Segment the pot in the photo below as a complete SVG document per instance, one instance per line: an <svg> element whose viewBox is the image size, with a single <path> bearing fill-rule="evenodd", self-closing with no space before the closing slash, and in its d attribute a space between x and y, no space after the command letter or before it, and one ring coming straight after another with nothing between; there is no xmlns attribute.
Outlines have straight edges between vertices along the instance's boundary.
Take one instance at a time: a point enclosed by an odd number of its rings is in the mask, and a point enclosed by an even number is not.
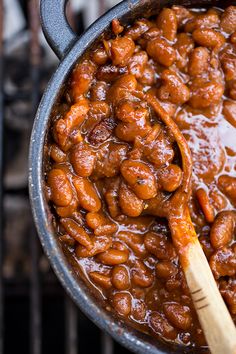
<svg viewBox="0 0 236 354"><path fill-rule="evenodd" d="M219 0L180 0L176 1L160 0L127 0L123 1L101 17L79 38L73 33L66 20L65 11L66 0L41 0L41 22L46 37L50 45L61 61L55 73L50 81L39 106L35 119L31 137L29 163L29 184L30 196L34 219L41 242L54 270L64 287L75 302L90 319L103 330L110 334L113 338L133 352L138 353L161 354L182 353L200 353L201 349L174 346L160 340L155 339L132 328L107 311L102 307L81 278L76 275L67 260L57 240L52 224L51 212L44 195L44 145L47 137L51 113L53 108L60 96L63 86L76 62L99 38L102 33L108 29L113 18L119 18L124 25L138 17L142 17L151 13L156 14L162 7L177 4L191 7L213 5L219 6ZM227 6L226 1L223 6Z"/></svg>

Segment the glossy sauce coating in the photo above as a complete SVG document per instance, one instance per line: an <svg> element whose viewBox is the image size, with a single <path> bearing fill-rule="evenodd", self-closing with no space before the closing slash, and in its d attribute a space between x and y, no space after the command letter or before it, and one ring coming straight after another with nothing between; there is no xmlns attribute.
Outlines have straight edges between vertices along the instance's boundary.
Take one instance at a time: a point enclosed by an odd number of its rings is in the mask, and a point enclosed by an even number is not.
<svg viewBox="0 0 236 354"><path fill-rule="evenodd" d="M180 152L174 137L145 99L146 94L158 100L162 107L177 124L190 148L193 161L192 187L189 205L193 222L200 241L223 297L233 318L236 314L236 245L235 238L236 216L236 27L236 6L231 6L224 10L216 8L193 10L174 5L171 9L164 8L157 17L137 19L132 25L125 27L117 20L112 20L112 34L103 36L99 44L76 65L66 86L64 94L53 115L52 132L47 142L46 193L54 214L56 231L64 251L78 274L82 273L86 281L105 306L140 330L162 339L185 345L202 346L205 342L170 234L163 207L185 181ZM182 208L178 199L175 208Z"/></svg>

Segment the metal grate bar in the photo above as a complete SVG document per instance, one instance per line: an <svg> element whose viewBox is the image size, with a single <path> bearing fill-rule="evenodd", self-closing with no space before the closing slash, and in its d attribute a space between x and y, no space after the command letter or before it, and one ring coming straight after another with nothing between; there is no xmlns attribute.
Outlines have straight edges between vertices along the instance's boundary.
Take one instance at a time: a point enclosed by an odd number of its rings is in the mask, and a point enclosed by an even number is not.
<svg viewBox="0 0 236 354"><path fill-rule="evenodd" d="M3 253L2 249L3 245L3 216L4 212L3 205L3 120L4 116L3 101L3 74L4 70L3 67L4 63L3 52L3 0L0 0L0 146L0 184L1 182L0 189L0 353L3 353L3 329L4 331L3 325L4 321L3 320L4 313L3 294L3 282L2 259Z"/></svg>
<svg viewBox="0 0 236 354"><path fill-rule="evenodd" d="M65 298L65 313L66 317L65 326L65 339L66 337L65 344L65 353L68 354L77 354L78 352L78 310L76 306L72 300L67 296Z"/></svg>
<svg viewBox="0 0 236 354"><path fill-rule="evenodd" d="M106 333L102 332L101 335L101 340L102 354L113 354L114 352L114 343L112 338L108 335Z"/></svg>
<svg viewBox="0 0 236 354"><path fill-rule="evenodd" d="M31 345L30 352L33 354L40 354L42 351L42 327L41 325L42 321L41 314L42 314L41 307L41 292L39 268L39 250L40 250L35 228L32 224L31 233L31 263L32 261L30 292L30 321ZM31 94L32 120L36 112L40 96L39 89L39 66L41 57L39 41L39 30L40 26L39 17L38 1L34 0L30 0L28 9L30 25L30 45L31 81L32 87Z"/></svg>

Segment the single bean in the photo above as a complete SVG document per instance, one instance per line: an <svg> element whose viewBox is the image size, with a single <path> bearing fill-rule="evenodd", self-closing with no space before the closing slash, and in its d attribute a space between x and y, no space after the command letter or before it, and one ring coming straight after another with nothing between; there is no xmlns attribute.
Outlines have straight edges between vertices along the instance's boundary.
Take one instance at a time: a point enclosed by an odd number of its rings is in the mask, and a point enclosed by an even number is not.
<svg viewBox="0 0 236 354"><path fill-rule="evenodd" d="M73 100L76 102L80 99L80 97L88 92L91 86L95 73L96 69L96 65L91 61L86 59L80 63L76 65L76 66L72 73L71 86Z"/></svg>
<svg viewBox="0 0 236 354"><path fill-rule="evenodd" d="M55 144L52 144L50 148L50 157L57 163L65 162L67 158L66 154Z"/></svg>
<svg viewBox="0 0 236 354"><path fill-rule="evenodd" d="M144 301L137 299L133 300L134 304L132 308L131 314L135 321L140 322L142 322L141 323L145 321L147 311L147 307Z"/></svg>
<svg viewBox="0 0 236 354"><path fill-rule="evenodd" d="M205 47L214 48L218 48L222 47L225 42L225 40L224 36L220 33L212 29L207 29L209 28L203 29L205 28L195 29L192 35L195 42L200 45Z"/></svg>
<svg viewBox="0 0 236 354"><path fill-rule="evenodd" d="M169 141L168 136L164 132L158 125L155 125L150 132L146 137L144 144L144 148L143 152L146 158L158 169L169 163L173 160L174 156L174 151L172 146L172 142Z"/></svg>
<svg viewBox="0 0 236 354"><path fill-rule="evenodd" d="M132 305L132 299L130 294L125 292L120 292L113 295L113 304L114 308L120 315L127 316L130 314Z"/></svg>
<svg viewBox="0 0 236 354"><path fill-rule="evenodd" d="M128 216L135 217L139 216L142 213L144 205L143 200L138 198L134 192L124 183L121 183L120 189L119 192L119 204L121 208L123 213Z"/></svg>
<svg viewBox="0 0 236 354"><path fill-rule="evenodd" d="M207 222L212 223L214 220L215 215L213 206L212 206L211 202L207 193L203 188L199 188L196 192L196 196L201 208L203 212Z"/></svg>
<svg viewBox="0 0 236 354"><path fill-rule="evenodd" d="M164 70L161 75L161 77L163 84L158 91L158 95L161 100L166 101L166 100L172 102L172 103L180 105L188 101L190 97L190 93L189 89L182 81L174 71L170 70Z"/></svg>
<svg viewBox="0 0 236 354"><path fill-rule="evenodd" d="M236 6L230 6L226 8L221 17L221 20L220 25L223 31L230 34L236 31Z"/></svg>
<svg viewBox="0 0 236 354"><path fill-rule="evenodd" d="M172 65L176 59L176 55L175 50L174 48L170 46L166 40L159 37L158 37L150 41L148 41L146 50L149 56L160 64L168 67Z"/></svg>
<svg viewBox="0 0 236 354"><path fill-rule="evenodd" d="M96 156L88 144L87 144L83 142L81 143L76 145L72 150L70 155L70 159L73 167L76 173L81 177L88 177L92 174L95 164Z"/></svg>
<svg viewBox="0 0 236 354"><path fill-rule="evenodd" d="M177 268L174 264L169 261L163 261L156 264L156 276L159 278L167 279L174 276L178 273L178 269Z"/></svg>
<svg viewBox="0 0 236 354"><path fill-rule="evenodd" d="M170 41L174 41L175 38L177 33L177 19L174 11L170 9L166 8L164 8L160 13L157 18L157 25L160 30L162 30L162 33L164 37Z"/></svg>
<svg viewBox="0 0 236 354"><path fill-rule="evenodd" d="M232 48L229 47L227 51L227 47L226 46L226 50L221 53L220 58L221 63L225 76L225 80L231 84L231 80L233 80L235 79L236 71L236 56L234 52L233 53Z"/></svg>
<svg viewBox="0 0 236 354"><path fill-rule="evenodd" d="M130 160L125 160L121 166L121 173L124 178L138 197L142 199L149 199L155 197L157 191L157 187L155 177L152 172L150 168L145 164L141 162L138 162Z"/></svg>
<svg viewBox="0 0 236 354"><path fill-rule="evenodd" d="M105 49L103 48L98 48L94 50L92 54L92 60L98 65L103 65L107 63L105 62L107 62L109 58L107 53Z"/></svg>
<svg viewBox="0 0 236 354"><path fill-rule="evenodd" d="M171 164L166 167L159 170L158 173L158 183L160 183L163 189L168 192L172 192L174 191L181 185L182 181L182 177L183 173L181 169L178 165L172 164Z"/></svg>
<svg viewBox="0 0 236 354"><path fill-rule="evenodd" d="M194 49L190 56L189 63L188 71L189 75L194 76L200 75L207 71L209 67L209 63L210 57L209 51L204 47L198 47Z"/></svg>
<svg viewBox="0 0 236 354"><path fill-rule="evenodd" d="M90 96L92 101L105 101L107 93L108 85L106 82L102 81L96 81L94 85L91 88L90 92ZM91 108L90 109L91 111Z"/></svg>
<svg viewBox="0 0 236 354"><path fill-rule="evenodd" d="M126 74L128 75L123 75L115 81L108 91L108 97L110 101L114 104L117 104L119 101L128 97L132 94L132 91L136 90L137 86L137 81L134 75L130 74Z"/></svg>
<svg viewBox="0 0 236 354"><path fill-rule="evenodd" d="M80 226L73 220L68 218L64 218L60 219L60 222L63 226L66 232L72 237L79 243L84 246L89 250L91 250L93 247L93 243L88 233Z"/></svg>
<svg viewBox="0 0 236 354"><path fill-rule="evenodd" d="M230 211L222 211L217 215L211 228L210 234L210 238L212 246L216 249L221 247L228 246L233 238L234 234L235 222L236 218L236 214Z"/></svg>
<svg viewBox="0 0 236 354"><path fill-rule="evenodd" d="M121 179L117 178L111 181L109 186L108 186L104 195L108 208L110 214L112 218L114 218L118 216L121 212L119 207L119 203L118 199L119 191L120 180Z"/></svg>
<svg viewBox="0 0 236 354"><path fill-rule="evenodd" d="M190 310L188 306L185 306L178 303L165 303L163 306L165 315L172 325L177 328L183 330L188 330L192 324L192 320Z"/></svg>
<svg viewBox="0 0 236 354"><path fill-rule="evenodd" d="M111 288L112 286L111 280L110 276L105 275L96 271L89 273L89 277L90 277L92 281L101 287L106 290Z"/></svg>
<svg viewBox="0 0 236 354"><path fill-rule="evenodd" d="M112 276L111 281L114 287L119 290L125 290L129 288L130 286L130 280L129 273L126 267L121 265L117 265L113 268L112 272Z"/></svg>
<svg viewBox="0 0 236 354"><path fill-rule="evenodd" d="M119 37L111 41L111 46L110 50L111 54L112 64L116 66L124 66L128 64L129 60L133 54L135 49L135 44L133 40L129 37Z"/></svg>
<svg viewBox="0 0 236 354"><path fill-rule="evenodd" d="M145 288L150 286L153 284L154 278L154 277L151 270L140 260L136 260L133 268L131 272L132 276L132 282L137 286Z"/></svg>
<svg viewBox="0 0 236 354"><path fill-rule="evenodd" d="M217 28L219 25L220 19L217 13L212 13L206 12L208 13L199 14L196 16L191 20L187 22L184 28L185 32L192 32L197 29L200 28Z"/></svg>
<svg viewBox="0 0 236 354"><path fill-rule="evenodd" d="M90 104L90 110L89 110L87 119L83 122L83 124L81 128L83 132L89 134L95 127L97 125L103 120L109 118L111 113L110 107L107 102L97 100L95 101L91 101Z"/></svg>
<svg viewBox="0 0 236 354"><path fill-rule="evenodd" d="M55 202L56 206L63 207L64 207L69 205L72 199L73 195L72 187L71 186L68 178L66 174L66 172L61 169L53 169L49 171L48 176L47 182L49 187L50 187L51 193L51 198L54 204Z"/></svg>
<svg viewBox="0 0 236 354"><path fill-rule="evenodd" d="M112 248L100 254L97 257L99 261L103 264L108 265L116 265L124 263L128 260L129 256L129 252L125 251L121 251L116 249L112 249Z"/></svg>
<svg viewBox="0 0 236 354"><path fill-rule="evenodd" d="M101 202L97 193L93 185L88 179L80 177L74 177L73 180L74 185L76 189L79 201L82 207L87 210L92 212L96 212L100 210L101 206Z"/></svg>
<svg viewBox="0 0 236 354"><path fill-rule="evenodd" d="M194 42L192 38L189 34L183 33L179 33L177 36L177 40L174 45L173 47L177 50L177 57L176 62L177 68L182 69L180 70L186 71L189 59L189 55L192 51L194 48Z"/></svg>
<svg viewBox="0 0 236 354"><path fill-rule="evenodd" d="M148 61L148 56L146 52L144 51L140 51L136 53L130 58L128 65L128 69L129 73L133 75L138 79L140 79L142 76L145 68Z"/></svg>

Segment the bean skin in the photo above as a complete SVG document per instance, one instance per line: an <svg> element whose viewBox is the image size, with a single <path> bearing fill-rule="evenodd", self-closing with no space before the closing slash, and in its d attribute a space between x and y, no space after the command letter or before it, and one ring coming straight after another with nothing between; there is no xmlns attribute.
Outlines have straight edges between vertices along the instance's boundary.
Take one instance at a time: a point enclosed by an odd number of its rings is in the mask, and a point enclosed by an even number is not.
<svg viewBox="0 0 236 354"><path fill-rule="evenodd" d="M183 330L187 330L191 327L192 320L189 307L188 306L184 306L178 303L165 303L164 306L164 312L167 318L173 326L179 329Z"/></svg>
<svg viewBox="0 0 236 354"><path fill-rule="evenodd" d="M211 228L210 234L210 238L212 246L216 249L226 246L228 246L233 238L235 225L236 216L233 212L227 211L222 211L217 215Z"/></svg>
<svg viewBox="0 0 236 354"><path fill-rule="evenodd" d="M96 66L92 61L88 60L84 60L84 61L76 65L75 69L73 70L72 77L71 87L72 91L72 96L75 102L77 102L83 94L86 94L91 86L92 82L93 79L95 74Z"/></svg>
<svg viewBox="0 0 236 354"><path fill-rule="evenodd" d="M50 150L50 157L57 163L65 162L67 158L65 153L55 144L52 144Z"/></svg>
<svg viewBox="0 0 236 354"><path fill-rule="evenodd" d="M110 289L112 287L111 278L108 276L103 274L96 271L88 273L90 278L91 278L93 282L100 286L104 289Z"/></svg>
<svg viewBox="0 0 236 354"><path fill-rule="evenodd" d="M64 171L60 169L52 169L48 174L48 178L47 182L49 187L50 187L51 193L51 197L52 201L57 205L55 206L63 207L68 206L72 200L73 195L72 188L69 181L65 171Z"/></svg>
<svg viewBox="0 0 236 354"><path fill-rule="evenodd" d="M105 252L98 255L97 258L102 264L109 265L116 265L124 263L128 260L129 254L127 251L122 251L115 249L110 249Z"/></svg>
<svg viewBox="0 0 236 354"><path fill-rule="evenodd" d="M71 152L71 162L74 169L77 174L82 177L88 177L92 174L95 164L96 155L95 154L89 146L82 142L74 147Z"/></svg>
<svg viewBox="0 0 236 354"><path fill-rule="evenodd" d="M75 177L73 180L77 193L79 201L79 202L83 208L87 210L92 212L96 212L100 210L101 206L101 202L96 191L93 186L93 185L88 179L80 177Z"/></svg>
<svg viewBox="0 0 236 354"><path fill-rule="evenodd" d="M172 65L176 59L176 54L174 49L169 45L167 41L159 37L158 37L151 41L148 41L147 47L146 49L149 56L156 61L162 65L168 67Z"/></svg>
<svg viewBox="0 0 236 354"><path fill-rule="evenodd" d="M222 47L225 42L225 40L224 36L220 33L212 29L207 29L201 28L203 29L196 29L193 33L192 35L195 42L200 45L204 47L215 48L215 47L219 48Z"/></svg>
<svg viewBox="0 0 236 354"><path fill-rule="evenodd" d="M124 178L138 197L142 199L149 199L155 197L157 191L157 187L155 178L149 167L143 163L130 160L125 160L121 166L121 173Z"/></svg>
<svg viewBox="0 0 236 354"><path fill-rule="evenodd" d="M224 32L228 33L229 34L233 33L236 29L236 6L231 6L227 7L222 15L220 25Z"/></svg>
<svg viewBox="0 0 236 354"><path fill-rule="evenodd" d="M127 316L129 315L131 311L132 299L130 294L125 292L118 292L120 293L116 293L113 297L113 304L114 308L120 315Z"/></svg>
<svg viewBox="0 0 236 354"><path fill-rule="evenodd" d="M171 102L172 103L180 105L188 101L190 97L190 92L188 88L182 81L174 71L170 70L164 70L161 75L161 78L163 82L163 84L158 91L158 95L160 99L164 101L166 100Z"/></svg>
<svg viewBox="0 0 236 354"><path fill-rule="evenodd" d="M156 276L159 278L167 279L177 274L178 270L177 267L174 266L174 264L168 261L163 261L156 264Z"/></svg>
<svg viewBox="0 0 236 354"><path fill-rule="evenodd" d="M129 273L126 267L121 265L117 265L113 268L112 272L112 276L111 281L113 286L118 290L125 290L129 288L130 286L130 282Z"/></svg>
<svg viewBox="0 0 236 354"><path fill-rule="evenodd" d="M151 286L154 280L154 277L150 269L140 260L136 260L135 263L135 264L132 270L132 282L137 286L145 288Z"/></svg>
<svg viewBox="0 0 236 354"><path fill-rule="evenodd" d="M170 165L162 169L158 172L158 183L160 183L163 189L168 192L172 192L174 191L181 185L183 172L179 166L174 164L170 164Z"/></svg>
<svg viewBox="0 0 236 354"><path fill-rule="evenodd" d="M73 220L71 219L66 218L62 218L61 220L60 218L60 222L63 226L68 234L71 236L78 242L89 250L91 250L93 247L93 243L90 237L86 231Z"/></svg>
<svg viewBox="0 0 236 354"><path fill-rule="evenodd" d="M124 66L126 65L133 54L135 49L135 44L131 38L129 37L121 37L117 38L112 41L110 50L111 52L111 57L113 65Z"/></svg>
<svg viewBox="0 0 236 354"><path fill-rule="evenodd" d="M133 191L124 183L121 183L120 189L119 192L119 204L124 214L128 216L135 217L139 216L142 213L144 205L143 200L137 197Z"/></svg>
<svg viewBox="0 0 236 354"><path fill-rule="evenodd" d="M200 75L207 71L209 67L209 63L210 57L209 51L204 47L198 47L194 49L190 56L189 63L188 71L189 75L194 76Z"/></svg>
<svg viewBox="0 0 236 354"><path fill-rule="evenodd" d="M170 9L166 8L164 8L160 13L157 18L157 25L160 30L162 30L162 33L164 37L170 41L172 41L175 39L177 31L177 19L174 11Z"/></svg>

